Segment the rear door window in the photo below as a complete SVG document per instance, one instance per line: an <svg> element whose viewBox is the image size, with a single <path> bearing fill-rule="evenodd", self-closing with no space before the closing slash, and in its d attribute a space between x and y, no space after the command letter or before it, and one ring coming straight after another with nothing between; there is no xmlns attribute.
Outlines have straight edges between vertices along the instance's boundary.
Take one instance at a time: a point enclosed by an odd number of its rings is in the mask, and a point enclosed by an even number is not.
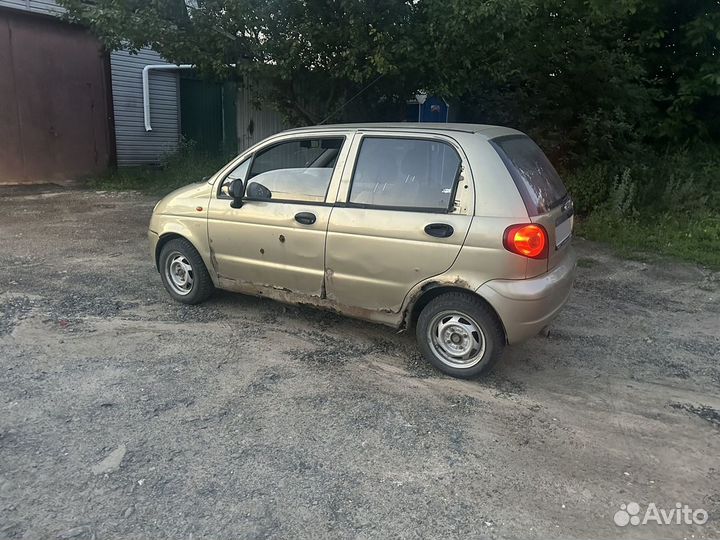
<svg viewBox="0 0 720 540"><path fill-rule="evenodd" d="M457 151L450 145L439 140L388 137L367 137L363 140L359 153L353 177L349 199L351 205L366 207L380 207L398 209L447 212L454 198L455 186L461 162Z"/></svg>
<svg viewBox="0 0 720 540"><path fill-rule="evenodd" d="M509 171L522 197L528 212L532 216L543 214L560 204L567 196L567 191L559 175L543 152L529 137L522 135L510 135L489 140L502 159Z"/></svg>

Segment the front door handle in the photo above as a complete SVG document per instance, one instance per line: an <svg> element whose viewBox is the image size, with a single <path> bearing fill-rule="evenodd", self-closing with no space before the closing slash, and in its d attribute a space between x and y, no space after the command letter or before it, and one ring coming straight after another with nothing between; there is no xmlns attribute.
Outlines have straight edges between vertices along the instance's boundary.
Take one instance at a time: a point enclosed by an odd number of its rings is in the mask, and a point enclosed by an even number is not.
<svg viewBox="0 0 720 540"><path fill-rule="evenodd" d="M425 226L424 231L429 235L435 237L442 238L446 238L452 236L454 230L452 226L448 224L440 223L432 223Z"/></svg>
<svg viewBox="0 0 720 540"><path fill-rule="evenodd" d="M316 217L314 213L308 212L300 212L295 215L295 220L299 223L306 225L313 225L316 221Z"/></svg>

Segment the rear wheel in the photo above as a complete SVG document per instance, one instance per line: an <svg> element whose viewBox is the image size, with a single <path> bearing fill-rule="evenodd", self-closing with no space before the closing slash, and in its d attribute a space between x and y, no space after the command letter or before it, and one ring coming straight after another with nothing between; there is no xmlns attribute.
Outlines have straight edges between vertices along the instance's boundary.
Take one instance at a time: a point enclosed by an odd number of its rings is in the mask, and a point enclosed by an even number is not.
<svg viewBox="0 0 720 540"><path fill-rule="evenodd" d="M490 369L499 359L505 344L505 336L501 325L494 312L480 299L469 294L452 292L443 294L430 301L420 314L416 328L416 335L418 346L426 359L438 369L452 376L462 378L473 378Z"/></svg>
<svg viewBox="0 0 720 540"><path fill-rule="evenodd" d="M183 238L177 238L167 242L162 248L159 259L160 274L164 285L169 294L177 301L188 304L197 304L207 299L213 292L214 286L202 259L197 251L190 242Z"/></svg>

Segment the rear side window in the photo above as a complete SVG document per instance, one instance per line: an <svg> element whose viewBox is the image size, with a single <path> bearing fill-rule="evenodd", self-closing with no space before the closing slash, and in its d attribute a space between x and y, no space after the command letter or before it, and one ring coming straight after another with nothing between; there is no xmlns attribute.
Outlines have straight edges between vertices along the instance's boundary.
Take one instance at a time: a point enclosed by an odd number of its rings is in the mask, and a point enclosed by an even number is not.
<svg viewBox="0 0 720 540"><path fill-rule="evenodd" d="M453 147L441 141L423 139L380 137L368 137L363 140L358 156L353 178L349 200L351 204L366 207L379 207L406 208L410 210L437 211L447 212L454 197L455 185L460 167L460 157Z"/></svg>
<svg viewBox="0 0 720 540"><path fill-rule="evenodd" d="M567 191L560 177L544 153L529 137L521 135L512 135L492 139L490 142L502 159L509 171L522 197L528 212L532 216L544 214L562 202L567 197Z"/></svg>

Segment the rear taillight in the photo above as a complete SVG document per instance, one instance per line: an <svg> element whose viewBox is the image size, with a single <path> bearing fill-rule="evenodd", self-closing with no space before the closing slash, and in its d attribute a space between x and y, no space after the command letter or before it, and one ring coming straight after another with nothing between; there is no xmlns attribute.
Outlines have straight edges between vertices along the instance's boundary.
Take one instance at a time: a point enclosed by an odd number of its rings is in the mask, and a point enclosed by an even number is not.
<svg viewBox="0 0 720 540"><path fill-rule="evenodd" d="M536 224L520 224L508 227L504 233L503 240L503 244L506 249L514 253L531 258L538 259L546 258L548 253L548 236L544 227Z"/></svg>

